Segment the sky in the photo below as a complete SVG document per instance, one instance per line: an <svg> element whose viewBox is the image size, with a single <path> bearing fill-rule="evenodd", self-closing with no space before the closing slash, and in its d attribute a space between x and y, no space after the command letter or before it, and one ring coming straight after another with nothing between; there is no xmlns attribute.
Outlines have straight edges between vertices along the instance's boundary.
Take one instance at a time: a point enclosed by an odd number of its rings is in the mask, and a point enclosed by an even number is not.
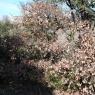
<svg viewBox="0 0 95 95"><path fill-rule="evenodd" d="M28 1L28 2L32 0L0 0L0 17L8 15L6 16L11 16L9 15L13 16L17 16L21 15L21 11L20 2L25 3Z"/></svg>

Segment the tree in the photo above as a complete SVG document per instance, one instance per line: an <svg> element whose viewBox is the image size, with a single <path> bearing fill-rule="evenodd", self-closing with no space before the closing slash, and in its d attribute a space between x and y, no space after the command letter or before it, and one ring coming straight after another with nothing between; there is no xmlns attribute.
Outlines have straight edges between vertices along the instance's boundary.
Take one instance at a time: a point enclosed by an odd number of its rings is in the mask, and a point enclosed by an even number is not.
<svg viewBox="0 0 95 95"><path fill-rule="evenodd" d="M30 30L32 34L36 36L36 38L40 38L43 37L43 38L47 36L51 37L49 36L51 35L55 35L56 30L58 30L58 29L63 27L62 23L63 24L61 21L65 18L63 18L63 14L61 10L56 6L53 4L51 4L43 2L37 2L33 4L29 3L25 5L22 6L23 10L23 22L24 28L25 26L28 30L29 32Z"/></svg>
<svg viewBox="0 0 95 95"><path fill-rule="evenodd" d="M90 19L91 20L95 20L95 10L92 9L95 8L95 0L45 0L43 1L47 1L51 3L57 3L62 2L60 3L64 2L69 6L71 10L75 9L77 13L78 13L82 20ZM39 1L41 0L37 0L35 1Z"/></svg>
<svg viewBox="0 0 95 95"><path fill-rule="evenodd" d="M9 32L7 31L13 28L13 24L12 24L7 16L4 16L2 21L0 21L0 33Z"/></svg>

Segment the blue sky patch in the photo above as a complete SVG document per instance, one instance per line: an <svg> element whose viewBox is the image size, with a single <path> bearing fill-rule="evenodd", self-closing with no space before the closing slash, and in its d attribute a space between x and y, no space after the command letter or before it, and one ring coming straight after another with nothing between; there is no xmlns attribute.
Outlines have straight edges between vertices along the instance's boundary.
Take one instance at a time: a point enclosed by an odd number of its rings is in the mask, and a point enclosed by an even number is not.
<svg viewBox="0 0 95 95"><path fill-rule="evenodd" d="M21 15L21 8L20 10L21 6L20 8L20 2L26 3L28 1L28 2L33 0L1 0L0 1L0 16L9 15L13 16L11 15L16 16Z"/></svg>

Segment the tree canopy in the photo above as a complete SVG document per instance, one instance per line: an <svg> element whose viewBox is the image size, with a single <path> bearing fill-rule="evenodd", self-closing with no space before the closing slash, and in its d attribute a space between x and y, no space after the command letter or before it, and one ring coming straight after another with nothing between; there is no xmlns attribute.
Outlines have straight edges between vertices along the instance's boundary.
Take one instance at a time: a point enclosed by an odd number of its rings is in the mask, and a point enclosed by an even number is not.
<svg viewBox="0 0 95 95"><path fill-rule="evenodd" d="M76 10L77 14L78 13L82 20L90 19L91 20L95 20L95 9L94 11L95 5L95 0L43 0L50 3L61 3L65 2L70 8L72 10ZM35 0L38 1L44 1L42 0Z"/></svg>

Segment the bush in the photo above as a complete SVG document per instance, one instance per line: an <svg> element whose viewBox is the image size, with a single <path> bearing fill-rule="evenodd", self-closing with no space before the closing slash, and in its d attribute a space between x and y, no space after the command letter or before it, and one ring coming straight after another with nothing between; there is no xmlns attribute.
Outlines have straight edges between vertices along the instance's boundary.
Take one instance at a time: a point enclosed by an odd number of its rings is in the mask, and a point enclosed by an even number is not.
<svg viewBox="0 0 95 95"><path fill-rule="evenodd" d="M24 27L25 27L29 30L27 31L31 31L32 35L33 33L35 37L36 35L36 38L41 38L39 39L45 40L43 39L50 40L51 38L55 39L56 35L55 31L56 33L56 30L60 29L58 28L63 28L63 23L62 25L61 21L63 18L63 14L60 9L56 6L55 5L41 2L37 2L39 3L30 4L30 3L25 5L21 8L23 8L23 22L22 20Z"/></svg>
<svg viewBox="0 0 95 95"><path fill-rule="evenodd" d="M47 78L48 83L50 86L55 88L56 89L60 89L65 91L74 92L78 91L83 95L85 93L87 95L94 95L95 93L95 79L94 75L95 69L94 71L95 66L94 59L95 59L94 54L94 44L95 46L94 41L93 34L92 34L88 32L89 33L84 33L79 39L80 46L76 48L72 54L72 59L70 59L66 57L67 58L61 58L63 59L56 64L49 67L48 68L46 75L46 80ZM68 52L68 49L67 50Z"/></svg>
<svg viewBox="0 0 95 95"><path fill-rule="evenodd" d="M29 65L28 62L29 59L27 58L28 54L27 56L25 52L28 50L22 51L21 48L25 46L25 44L21 37L16 35L11 36L7 35L6 35L2 37L0 37L0 80L3 81L7 82L16 81L27 80L39 82L42 82L42 80L44 76L43 71L44 73L43 69L36 67L36 65L31 65L35 63L33 61L32 64ZM36 49L35 51L37 51ZM31 53L33 53L32 51ZM18 51L19 50L21 51Z"/></svg>
<svg viewBox="0 0 95 95"><path fill-rule="evenodd" d="M7 31L13 28L13 24L11 23L7 17L2 21L0 21L0 34L4 32L9 32Z"/></svg>

